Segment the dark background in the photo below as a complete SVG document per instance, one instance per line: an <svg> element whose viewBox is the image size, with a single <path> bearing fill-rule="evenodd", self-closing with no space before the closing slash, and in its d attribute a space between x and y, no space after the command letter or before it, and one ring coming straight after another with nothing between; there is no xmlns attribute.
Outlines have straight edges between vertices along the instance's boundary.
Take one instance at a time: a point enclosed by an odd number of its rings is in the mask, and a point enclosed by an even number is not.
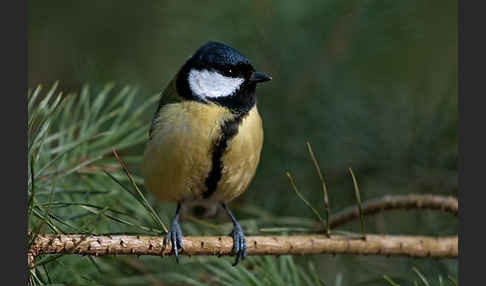
<svg viewBox="0 0 486 286"><path fill-rule="evenodd" d="M28 85L33 88L38 84L49 86L58 79L62 91L77 91L87 82L96 89L111 80L121 86L128 84L139 86L138 103L161 91L186 59L201 45L210 40L221 41L239 50L249 58L257 70L270 74L274 80L258 87L258 106L263 119L265 139L261 161L256 177L247 192L232 204L237 214L239 209L248 206L263 209L276 216L295 216L313 218L312 214L290 189L285 173L290 170L303 194L322 211L323 207L319 182L305 148L305 141L311 143L327 182L332 209L336 211L355 203L352 180L346 168L354 168L363 200L391 194L426 193L457 196L458 153L457 148L457 1L327 1L212 1L130 1L31 1L28 5ZM344 286L384 275L414 276L410 266L417 265L431 277L457 275L457 260L417 260L401 258L326 256L298 258L304 265L307 258L316 261L322 280L332 284L342 274ZM394 234L450 235L457 232L457 219L449 215L434 212L397 211L365 219L368 232ZM359 223L354 223L344 228L358 232ZM247 213L241 212L240 218L252 218ZM148 125L153 112L146 114ZM132 170L138 174L137 165Z"/></svg>

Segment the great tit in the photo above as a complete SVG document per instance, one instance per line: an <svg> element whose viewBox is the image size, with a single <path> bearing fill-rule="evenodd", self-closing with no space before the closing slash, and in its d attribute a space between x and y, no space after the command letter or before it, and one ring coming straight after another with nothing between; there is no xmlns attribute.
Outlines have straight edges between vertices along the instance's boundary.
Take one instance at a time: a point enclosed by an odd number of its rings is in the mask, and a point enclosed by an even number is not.
<svg viewBox="0 0 486 286"><path fill-rule="evenodd" d="M232 220L233 230L230 235L234 240L233 253L236 257L233 267L246 256L246 241L242 228L226 204L244 192L254 176L259 162L263 141L262 121L257 109L256 88L257 84L271 80L270 76L256 71L248 59L238 51L220 42L208 42L199 48L183 65L162 94L149 131L149 140L146 146L142 166L142 173L147 188L159 199L166 202L177 202L176 212L171 226L164 240L164 247L171 243L173 252L178 263L178 247L183 251L181 228L178 223L182 203L203 200L209 200L220 204Z"/></svg>

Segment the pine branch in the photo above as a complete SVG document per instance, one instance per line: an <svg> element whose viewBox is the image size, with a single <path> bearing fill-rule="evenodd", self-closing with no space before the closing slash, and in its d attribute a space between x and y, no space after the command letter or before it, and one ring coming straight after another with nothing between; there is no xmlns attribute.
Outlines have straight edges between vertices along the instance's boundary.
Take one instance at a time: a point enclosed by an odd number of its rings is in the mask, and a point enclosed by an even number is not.
<svg viewBox="0 0 486 286"><path fill-rule="evenodd" d="M372 215L385 210L390 210L403 209L407 210L414 209L428 209L439 210L452 213L456 216L458 215L458 200L450 195L449 197L434 195L425 195L409 194L411 195L393 196L388 195L381 198L363 202L362 206L363 210L363 216ZM343 225L355 219L359 218L359 210L357 206L353 206L345 209L332 216L331 228L335 228Z"/></svg>
<svg viewBox="0 0 486 286"><path fill-rule="evenodd" d="M440 237L377 235L366 235L364 239L358 239L340 235L333 235L329 238L324 235L308 235L304 236L247 236L247 255L275 255L334 254L369 255L450 258L458 257L458 237ZM118 235L110 236L100 236L43 234L38 235L29 253L34 256L45 254L72 254L102 256L109 255L171 255L169 247L163 249L163 237ZM231 237L223 236L205 236L199 237L191 236L182 238L185 250L182 254L189 255L231 255L233 242Z"/></svg>

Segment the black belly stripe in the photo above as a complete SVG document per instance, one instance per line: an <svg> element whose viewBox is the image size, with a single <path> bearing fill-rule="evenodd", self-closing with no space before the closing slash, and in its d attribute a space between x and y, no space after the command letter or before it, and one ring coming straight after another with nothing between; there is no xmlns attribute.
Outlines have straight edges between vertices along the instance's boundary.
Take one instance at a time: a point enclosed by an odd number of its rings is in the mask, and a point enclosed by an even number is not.
<svg viewBox="0 0 486 286"><path fill-rule="evenodd" d="M239 127L243 119L246 114L236 115L233 119L224 122L221 126L222 135L219 140L214 143L212 151L212 167L205 181L206 189L205 193L203 191L202 197L206 199L212 196L216 190L218 183L222 176L223 163L222 162L222 157L228 146L228 141L234 137L238 132Z"/></svg>

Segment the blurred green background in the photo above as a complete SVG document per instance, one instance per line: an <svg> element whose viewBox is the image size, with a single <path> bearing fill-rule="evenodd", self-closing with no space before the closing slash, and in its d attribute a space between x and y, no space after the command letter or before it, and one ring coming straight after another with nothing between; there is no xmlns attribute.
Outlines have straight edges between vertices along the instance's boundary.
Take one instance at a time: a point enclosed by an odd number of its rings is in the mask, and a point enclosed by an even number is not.
<svg viewBox="0 0 486 286"><path fill-rule="evenodd" d="M252 215L241 210L250 207L267 211L273 215L313 218L312 214L290 188L284 172L291 171L302 194L322 211L323 207L319 181L305 147L307 140L311 143L327 183L332 211L336 211L355 203L352 180L346 168L354 168L363 201L389 194L425 193L457 196L458 153L457 148L457 1L337 1L268 1L71 1L49 0L28 2L28 81L31 88L41 84L47 87L59 79L59 90L79 92L86 82L95 90L99 90L108 82L114 82L120 87L128 84L139 88L135 101L137 106L163 89L187 58L200 46L210 40L221 41L237 49L248 57L257 70L270 74L274 80L258 87L258 106L263 119L265 138L261 162L254 180L246 193L230 205L241 220L252 219ZM437 282L437 275L457 277L457 260L438 260L372 257L322 256L296 257L298 263L315 262L320 278L331 286L341 280L343 285L364 284L385 274L397 277L414 277L411 266L416 266ZM451 235L457 232L457 219L451 215L426 211L394 211L365 219L368 232L398 234ZM155 103L144 116L148 126L156 107ZM359 231L359 222L345 226L346 230ZM134 154L141 154L144 148L143 143L130 151ZM139 175L139 166L132 162L130 170ZM163 205L162 209L173 212L173 205ZM174 263L169 258L163 263Z"/></svg>

